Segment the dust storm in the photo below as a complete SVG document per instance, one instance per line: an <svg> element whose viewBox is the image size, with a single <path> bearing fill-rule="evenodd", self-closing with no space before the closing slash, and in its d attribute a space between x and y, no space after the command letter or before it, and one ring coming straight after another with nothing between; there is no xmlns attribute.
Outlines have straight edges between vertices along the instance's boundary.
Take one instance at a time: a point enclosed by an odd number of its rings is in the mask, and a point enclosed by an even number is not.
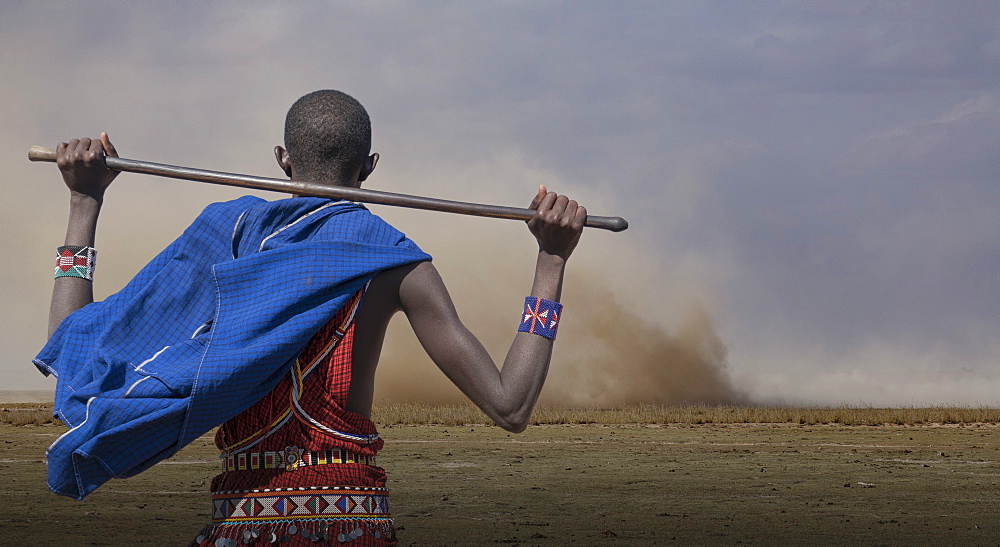
<svg viewBox="0 0 1000 547"><path fill-rule="evenodd" d="M727 373L726 348L704 306L690 306L681 312L675 327L668 330L619 300L605 282L580 273L568 275L564 312L547 380L539 400L541 405L608 408L640 403L663 404L744 404L747 400L732 384ZM379 402L459 403L467 400L429 360L401 315L391 325L378 374L376 393ZM469 329L480 338L497 363L501 363L514 334L508 314L494 313L461 314ZM477 305L488 309L509 308L509 298L502 298L481 287L476 294Z"/></svg>

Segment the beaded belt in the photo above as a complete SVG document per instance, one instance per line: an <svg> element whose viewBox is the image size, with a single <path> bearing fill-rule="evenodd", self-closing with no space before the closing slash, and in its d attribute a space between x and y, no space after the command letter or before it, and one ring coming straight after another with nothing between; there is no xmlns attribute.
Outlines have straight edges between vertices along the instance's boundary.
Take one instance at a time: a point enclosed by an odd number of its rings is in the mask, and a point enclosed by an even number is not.
<svg viewBox="0 0 1000 547"><path fill-rule="evenodd" d="M352 520L383 519L390 517L388 492L386 488L330 487L299 488L256 490L248 492L215 492L212 496L212 517L215 524L271 521L276 522L289 519L332 519L347 518Z"/></svg>
<svg viewBox="0 0 1000 547"><path fill-rule="evenodd" d="M381 487L340 487L307 487L266 489L243 491L221 491L212 493L212 523L205 528L194 542L199 545L211 545L217 547L235 547L239 544L273 544L291 542L296 534L312 542L332 542L334 538L341 543L351 542L364 536L374 537L377 542L384 537L387 541L396 539L393 520L389 512L388 489Z"/></svg>
<svg viewBox="0 0 1000 547"><path fill-rule="evenodd" d="M294 469L305 466L332 464L351 464L355 463L372 466L376 465L376 456L365 456L338 449L319 451L308 451L292 446L283 450L259 452L243 452L236 454L221 454L223 471L270 469Z"/></svg>

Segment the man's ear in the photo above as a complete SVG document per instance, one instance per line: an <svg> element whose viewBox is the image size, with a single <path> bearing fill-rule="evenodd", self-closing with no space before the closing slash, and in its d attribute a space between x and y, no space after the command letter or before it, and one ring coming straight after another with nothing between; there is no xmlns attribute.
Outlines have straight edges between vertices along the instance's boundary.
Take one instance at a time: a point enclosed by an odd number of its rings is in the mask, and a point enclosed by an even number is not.
<svg viewBox="0 0 1000 547"><path fill-rule="evenodd" d="M358 181L361 182L365 181L367 178L374 170L379 158L379 153L373 153L367 158L360 171Z"/></svg>
<svg viewBox="0 0 1000 547"><path fill-rule="evenodd" d="M288 151L279 145L274 148L275 157L279 165L288 177L292 179L292 163Z"/></svg>

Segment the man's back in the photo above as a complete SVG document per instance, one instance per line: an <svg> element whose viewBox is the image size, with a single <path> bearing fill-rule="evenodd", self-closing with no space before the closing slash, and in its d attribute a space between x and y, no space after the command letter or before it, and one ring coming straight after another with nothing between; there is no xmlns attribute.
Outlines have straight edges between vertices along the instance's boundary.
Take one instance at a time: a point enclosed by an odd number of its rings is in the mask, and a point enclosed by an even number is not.
<svg viewBox="0 0 1000 547"><path fill-rule="evenodd" d="M315 278L327 277L326 268L342 268L345 257L318 247L306 263L316 273L253 284L255 271L245 271L247 284L233 275L234 285L247 294L233 296L245 307L277 290L304 289L302 301L288 302L288 318L259 321L252 309L245 309L244 318L267 330L270 338L296 324L295 341L276 344L296 353L323 323L301 323L300 305L356 292L368 281L365 296L353 318L353 344L350 357L350 384L343 409L358 416L370 417L376 368L389 320L398 311L404 312L416 336L435 364L488 416L506 430L518 432L525 428L546 377L562 306L559 302L566 262L579 242L587 212L575 202L540 187L530 206L536 215L526 224L538 243L534 281L523 305L514 299L510 310L519 310L510 349L499 369L477 338L464 326L437 270L419 250L406 251L401 262L369 260L364 274L344 277L346 283L333 293L312 289ZM358 102L340 92L324 91L307 95L294 104L286 119L286 147L274 147L278 165L294 180L326 181L330 184L357 187L373 172L379 155L370 153L370 127L367 114ZM307 491L329 489L333 497L307 501L304 510L287 494L272 507L258 506L259 498L272 498L270 489L212 492L220 517L197 543L216 539L232 545L238 532L245 543L257 539L244 517L252 510L257 523L279 514L282 533L295 536L296 522L314 519L319 506L334 500L345 524L357 518L353 498L334 499L338 489L370 488L359 484L330 484L338 474L331 468L320 471L315 467L346 462L330 460L323 448L308 457L294 446L269 448L290 458L280 469L260 466L261 453L252 452L252 438L228 473L260 472L292 489ZM57 160L72 198L65 246L92 257L98 216L105 191L117 174L105 168L103 154L117 155L106 134L97 139L74 140L57 146ZM50 313L50 333L72 312L93 301L90 264L85 275L56 276ZM254 249L246 250L260 273L283 263L281 253L253 259ZM223 326L210 322L194 331L195 346L212 344L211 335ZM304 409L296 408L291 413L336 438L351 439L353 434L312 423ZM207 353L192 362L202 366L226 368L230 363L216 361ZM264 357L270 366L287 364L288 356ZM256 251L266 251L268 241L276 242L281 238L265 236ZM234 397L232 404L244 409L254 402ZM160 355L139 358L138 370ZM319 307L332 315L343 303L338 299L336 306ZM257 351L245 352L247 361L262 358ZM289 382L295 387L297 367L291 368ZM365 541L383 539L368 534L358 527ZM336 538L342 542L361 538L352 534ZM310 471L298 473L306 456ZM358 441L365 447L372 437L368 434ZM213 274L229 266L212 264ZM378 512L382 520L390 520L387 512ZM241 518L229 518L238 507ZM295 402L297 390L291 390L291 400ZM89 492L100 483L86 485ZM238 373L233 381L245 381Z"/></svg>

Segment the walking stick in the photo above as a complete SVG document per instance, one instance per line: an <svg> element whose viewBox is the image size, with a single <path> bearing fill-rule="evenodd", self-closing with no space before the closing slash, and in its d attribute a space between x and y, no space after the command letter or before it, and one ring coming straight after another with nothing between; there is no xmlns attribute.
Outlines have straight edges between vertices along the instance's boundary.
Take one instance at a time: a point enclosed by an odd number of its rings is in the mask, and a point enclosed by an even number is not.
<svg viewBox="0 0 1000 547"><path fill-rule="evenodd" d="M172 178L262 190L278 191L298 195L342 199L352 201L478 216L527 221L533 217L534 212L530 209L513 207L463 202L365 189L326 185L314 182L287 180L228 173L106 156L105 163L109 169ZM628 223L624 218L588 215L585 226L619 232L627 229ZM28 160L56 162L56 150L33 145L28 152Z"/></svg>

